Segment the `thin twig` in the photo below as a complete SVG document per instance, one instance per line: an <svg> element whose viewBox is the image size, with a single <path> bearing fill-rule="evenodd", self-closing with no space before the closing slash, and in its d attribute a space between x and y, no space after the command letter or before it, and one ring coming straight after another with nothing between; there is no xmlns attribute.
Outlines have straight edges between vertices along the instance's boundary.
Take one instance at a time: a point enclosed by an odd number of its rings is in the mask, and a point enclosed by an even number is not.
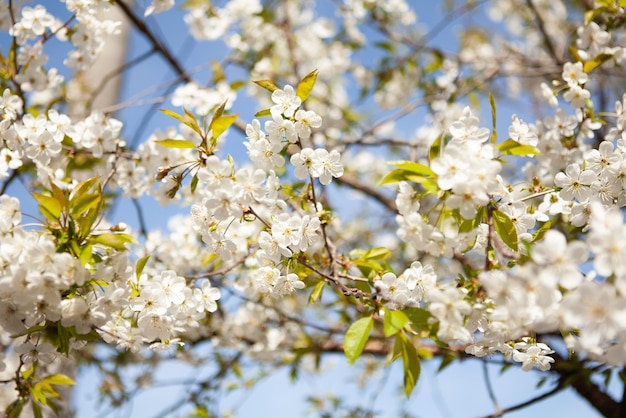
<svg viewBox="0 0 626 418"><path fill-rule="evenodd" d="M489 375L488 364L483 358L482 364L483 374L488 395L493 404L496 411L501 411L496 397L494 392L492 383Z"/></svg>
<svg viewBox="0 0 626 418"><path fill-rule="evenodd" d="M522 409L554 395L563 389L563 386L558 385L553 389L540 395L518 404L514 405L510 407L504 408L497 411L493 414L482 417L484 418L495 418L503 416L506 413L511 412Z"/></svg>

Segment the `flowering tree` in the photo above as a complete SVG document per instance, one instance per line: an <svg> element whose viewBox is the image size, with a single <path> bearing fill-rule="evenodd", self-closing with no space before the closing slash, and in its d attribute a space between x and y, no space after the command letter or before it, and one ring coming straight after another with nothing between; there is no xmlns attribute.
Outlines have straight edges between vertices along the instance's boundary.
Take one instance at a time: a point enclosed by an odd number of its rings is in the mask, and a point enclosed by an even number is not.
<svg viewBox="0 0 626 418"><path fill-rule="evenodd" d="M0 3L2 42L0 57L0 343L0 403L7 416L69 416L72 385L80 364L97 364L101 373L104 405L121 406L132 398L136 386L123 380L123 368L175 358L194 364L210 362L216 372L206 380L194 381L180 404L202 417L216 412L210 396L228 379L244 386L258 370L288 366L295 378L305 361L342 351L350 364L369 352L386 368L394 360L403 364L403 389L409 397L420 375L420 359L440 358L444 368L470 356L543 372L551 387L535 399L543 399L571 386L603 416L619 416L625 402L607 394L608 381L626 365L626 226L620 209L626 205L626 70L626 18L623 0L516 0L444 2L442 20L424 25L418 18L422 12L403 0L345 0L332 3L274 0L186 1L175 7L174 1L69 0L32 5L10 0ZM113 76L124 76L151 57L174 76L154 90L156 107L144 106L146 119L160 114L166 127L152 132L140 128L137 141L124 128L123 118L137 118L138 97L101 108L96 100ZM119 66L98 64L109 72L96 84L84 76L102 51L105 39L117 36L121 23L105 13L113 6L149 49ZM175 34L156 30L161 18L181 14L194 41L224 55L203 56L204 68L192 68L166 44ZM180 209L165 232L145 221L149 200ZM119 205L131 208L127 221L111 222ZM518 405L496 410L495 415L533 403L523 398ZM462 22L453 40L451 22Z"/></svg>

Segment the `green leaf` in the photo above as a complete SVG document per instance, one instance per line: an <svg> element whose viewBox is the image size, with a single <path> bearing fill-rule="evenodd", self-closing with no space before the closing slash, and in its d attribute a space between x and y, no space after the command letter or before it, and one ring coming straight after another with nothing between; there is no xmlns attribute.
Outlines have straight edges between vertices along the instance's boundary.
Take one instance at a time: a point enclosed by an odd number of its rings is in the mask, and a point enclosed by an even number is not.
<svg viewBox="0 0 626 418"><path fill-rule="evenodd" d="M167 109L158 109L163 113L175 119L189 127L201 136L203 136L198 123L195 116L190 112L183 108L184 112L184 116Z"/></svg>
<svg viewBox="0 0 626 418"><path fill-rule="evenodd" d="M344 339L344 352L347 358L349 364L354 363L360 356L364 348L367 341L374 322L372 316L367 316L369 317L362 318L353 323L348 329Z"/></svg>
<svg viewBox="0 0 626 418"><path fill-rule="evenodd" d="M36 384L32 386L31 391L31 395L34 401L35 401L40 404L44 404L44 406L47 402L46 397L44 393L44 385L38 384Z"/></svg>
<svg viewBox="0 0 626 418"><path fill-rule="evenodd" d="M93 194L85 194L81 196L75 196L70 204L70 209L73 216L79 217L89 210L96 210L102 201L102 197L100 193L95 193Z"/></svg>
<svg viewBox="0 0 626 418"><path fill-rule="evenodd" d="M57 199L57 200L60 204L62 209L62 211L67 207L68 203L68 196L69 192L60 188L53 182L51 184L51 188L52 196Z"/></svg>
<svg viewBox="0 0 626 418"><path fill-rule="evenodd" d="M213 119L211 123L210 128L212 131L212 139L215 140L235 122L238 117L238 114L229 115L221 116L217 119Z"/></svg>
<svg viewBox="0 0 626 418"><path fill-rule="evenodd" d="M270 109L265 109L260 111L259 111L254 114L254 116L258 118L263 117L271 116L271 112Z"/></svg>
<svg viewBox="0 0 626 418"><path fill-rule="evenodd" d="M189 127L199 135L202 136L202 132L199 125L195 115L183 108L185 114L183 118L183 123L187 126Z"/></svg>
<svg viewBox="0 0 626 418"><path fill-rule="evenodd" d="M379 184L382 185L403 181L410 181L416 183L422 184L426 190L431 191L430 183L436 187L435 179L435 175L429 167L418 163L408 162L402 164L409 168L400 168L393 170L382 178Z"/></svg>
<svg viewBox="0 0 626 418"><path fill-rule="evenodd" d="M97 207L91 209L75 220L76 225L78 226L79 232L79 238L82 239L86 238L90 233L93 225L97 219L100 214Z"/></svg>
<svg viewBox="0 0 626 418"><path fill-rule="evenodd" d="M510 218L503 212L499 210L495 210L493 213L493 217L495 230L498 235L507 246L516 251L518 250L518 239L516 230L514 225Z"/></svg>
<svg viewBox="0 0 626 418"><path fill-rule="evenodd" d="M350 261L357 267L358 267L362 274L367 277L370 277L370 273L375 272L380 272L384 269L381 264L375 261L362 259L358 258L360 259L355 259Z"/></svg>
<svg viewBox="0 0 626 418"><path fill-rule="evenodd" d="M376 247L367 250L357 249L352 250L349 254L352 259L365 259L363 260L379 259L383 260L387 258L392 254L391 250L385 247Z"/></svg>
<svg viewBox="0 0 626 418"><path fill-rule="evenodd" d="M93 253L93 248L91 244L88 244L80 246L79 259L81 266L85 266L91 259L91 257Z"/></svg>
<svg viewBox="0 0 626 418"><path fill-rule="evenodd" d="M397 334L394 340L394 345L391 358L388 360L387 364L390 364L402 357L402 347L403 343L401 339L400 334Z"/></svg>
<svg viewBox="0 0 626 418"><path fill-rule="evenodd" d="M91 209L96 210L100 205L102 198L102 194L98 176L79 183L74 189L72 193L72 196L69 202L69 208L72 215L77 218L81 216ZM93 189L93 193L89 192Z"/></svg>
<svg viewBox="0 0 626 418"><path fill-rule="evenodd" d="M255 80L254 83L267 90L271 92L273 92L280 89L279 88L272 80Z"/></svg>
<svg viewBox="0 0 626 418"><path fill-rule="evenodd" d="M136 268L136 277L138 281L150 257L149 255L148 255L141 258L137 261Z"/></svg>
<svg viewBox="0 0 626 418"><path fill-rule="evenodd" d="M92 189L93 189L96 184L99 184L99 177L93 177L83 181L74 187L72 194L73 196L70 202L70 206L72 201L82 194L86 194ZM100 188L97 189L100 190Z"/></svg>
<svg viewBox="0 0 626 418"><path fill-rule="evenodd" d="M523 145L512 139L508 139L497 146L498 150L504 155L516 155L520 156L527 155L539 155L541 152L535 147L528 145Z"/></svg>
<svg viewBox="0 0 626 418"><path fill-rule="evenodd" d="M435 174L430 167L423 164L411 161L394 161L387 164L392 165L406 171L424 176L434 177Z"/></svg>
<svg viewBox="0 0 626 418"><path fill-rule="evenodd" d="M209 124L209 128L210 130L213 125L214 121L222 116L225 109L226 103L227 105L227 100L226 100L218 106L218 107L215 111L212 116L212 118Z"/></svg>
<svg viewBox="0 0 626 418"><path fill-rule="evenodd" d="M430 312L424 309L420 308L407 308L403 310L404 314L408 317L416 331L420 331L424 329L428 329L429 325L429 320L431 316Z"/></svg>
<svg viewBox="0 0 626 418"><path fill-rule="evenodd" d="M60 321L56 323L58 339L58 347L57 351L63 354L68 354L70 349L70 341L71 335L67 328L62 325Z"/></svg>
<svg viewBox="0 0 626 418"><path fill-rule="evenodd" d="M248 83L240 80L239 81L235 81L231 83L230 84L230 89L236 91L246 86L247 84Z"/></svg>
<svg viewBox="0 0 626 418"><path fill-rule="evenodd" d="M478 210L477 215L472 219L464 220L461 224L459 228L459 232L462 233L468 233L472 231L478 227L481 223L484 215L484 211L482 210Z"/></svg>
<svg viewBox="0 0 626 418"><path fill-rule="evenodd" d="M8 418L17 418L21 415L22 409L23 411L24 402L22 399L18 399L9 405L5 410L5 417Z"/></svg>
<svg viewBox="0 0 626 418"><path fill-rule="evenodd" d="M575 62L579 62L583 61L579 54L577 49L571 45L567 47L568 51L574 60Z"/></svg>
<svg viewBox="0 0 626 418"><path fill-rule="evenodd" d="M589 74L594 70L605 62L613 58L615 54L611 54L603 53L595 57L593 60L585 62L583 66L583 69L585 73Z"/></svg>
<svg viewBox="0 0 626 418"><path fill-rule="evenodd" d="M452 364L457 357L454 353L455 352L446 351L443 356L439 367L437 371L440 372Z"/></svg>
<svg viewBox="0 0 626 418"><path fill-rule="evenodd" d="M39 204L39 208L42 214L47 218L55 222L58 222L61 215L62 209L62 205L55 197L43 195L33 191L32 195Z"/></svg>
<svg viewBox="0 0 626 418"><path fill-rule="evenodd" d="M32 408L33 412L33 417L36 418L43 418L43 415L41 409L40 404L34 400L32 400L31 403Z"/></svg>
<svg viewBox="0 0 626 418"><path fill-rule="evenodd" d="M619 0L618 3L620 7L626 7L626 0Z"/></svg>
<svg viewBox="0 0 626 418"><path fill-rule="evenodd" d="M48 400L47 406L54 412L57 417L61 417L59 408L56 404L56 403L49 399Z"/></svg>
<svg viewBox="0 0 626 418"><path fill-rule="evenodd" d="M380 180L379 184L381 185L390 184L402 181L406 181L409 180L407 173L405 170L395 169L397 170L393 170L387 174Z"/></svg>
<svg viewBox="0 0 626 418"><path fill-rule="evenodd" d="M389 337L398 333L409 321L409 319L405 313L401 311L395 310L389 310L385 309L384 312L383 331L385 336Z"/></svg>
<svg viewBox="0 0 626 418"><path fill-rule="evenodd" d="M89 240L91 244L98 244L106 246L113 248L117 250L123 251L127 249L125 245L130 243L135 244L136 240L131 236L127 234L103 233L104 234L92 235Z"/></svg>
<svg viewBox="0 0 626 418"><path fill-rule="evenodd" d="M443 133L437 137L437 138L433 143L430 148L429 151L429 161L432 161L439 156L444 145Z"/></svg>
<svg viewBox="0 0 626 418"><path fill-rule="evenodd" d="M420 359L412 342L411 342L403 332L397 334L395 344L399 345L398 351L400 352L403 361L404 371L404 387L407 398L409 398L419 378L421 368Z"/></svg>
<svg viewBox="0 0 626 418"><path fill-rule="evenodd" d="M533 242L535 242L541 240L547 231L551 229L552 225L552 221L548 221L542 224L533 234Z"/></svg>
<svg viewBox="0 0 626 418"><path fill-rule="evenodd" d="M198 181L198 177L196 172L192 178L190 184L190 189L192 194L195 193L196 188L197 190Z"/></svg>
<svg viewBox="0 0 626 418"><path fill-rule="evenodd" d="M159 145L169 148L173 148L186 149L196 148L196 144L193 142L188 140L170 139L165 139L161 140L155 140L154 142Z"/></svg>
<svg viewBox="0 0 626 418"><path fill-rule="evenodd" d="M54 374L45 377L40 380L40 382L49 384L58 385L75 385L75 382L69 377L63 374Z"/></svg>
<svg viewBox="0 0 626 418"><path fill-rule="evenodd" d="M308 303L313 304L317 302L321 296L323 289L325 285L325 281L324 280L320 280L315 286L309 298Z"/></svg>
<svg viewBox="0 0 626 418"><path fill-rule="evenodd" d="M492 132L490 140L491 143L494 144L497 142L496 120L496 109L494 97L492 93L490 92L488 97L490 106L491 107L492 125Z"/></svg>
<svg viewBox="0 0 626 418"><path fill-rule="evenodd" d="M431 58L431 62L424 68L424 72L428 73L433 72L439 70L442 66L444 62L444 55L441 51L437 50L432 50L433 55Z"/></svg>
<svg viewBox="0 0 626 418"><path fill-rule="evenodd" d="M317 78L318 74L318 70L316 69L305 76L299 83L296 89L296 94L301 100L303 102L308 98L312 90Z"/></svg>
<svg viewBox="0 0 626 418"><path fill-rule="evenodd" d="M173 111L166 109L159 109L159 111L160 111L166 115L171 117L177 120L182 123L184 123L184 116L182 115L180 115Z"/></svg>

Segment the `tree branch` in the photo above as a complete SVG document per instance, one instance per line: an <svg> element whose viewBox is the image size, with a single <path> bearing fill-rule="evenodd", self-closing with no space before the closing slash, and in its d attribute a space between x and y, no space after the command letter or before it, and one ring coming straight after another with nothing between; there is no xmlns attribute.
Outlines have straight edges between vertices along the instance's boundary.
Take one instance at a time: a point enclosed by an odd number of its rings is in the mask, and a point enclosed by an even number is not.
<svg viewBox="0 0 626 418"><path fill-rule="evenodd" d="M191 79L184 69L167 47L164 46L156 37L148 27L133 11L123 0L114 0L115 4L119 5L120 8L133 24L137 30L143 34L152 45L155 51L161 55L172 68L176 74L180 76L181 79L188 83L192 81Z"/></svg>
<svg viewBox="0 0 626 418"><path fill-rule="evenodd" d="M524 408L540 401L554 395L563 389L562 385L557 385L554 389L519 404L499 410L493 414L485 416L484 418L495 418L503 416L506 413L515 411Z"/></svg>
<svg viewBox="0 0 626 418"><path fill-rule="evenodd" d="M349 186L357 190L362 192L371 197L387 208L389 210L393 212L397 212L397 207L394 200L387 197L381 193L377 190L365 184L360 182L354 177L346 173L341 177L336 179L337 183L340 184Z"/></svg>
<svg viewBox="0 0 626 418"><path fill-rule="evenodd" d="M584 365L579 362L574 363L563 358L559 353L556 352L551 355L556 360L551 370L559 374L561 382L569 384L573 387L580 396L589 402L589 404L605 417L615 418L619 418L621 411L620 404L602 390L590 380L589 376L583 373Z"/></svg>

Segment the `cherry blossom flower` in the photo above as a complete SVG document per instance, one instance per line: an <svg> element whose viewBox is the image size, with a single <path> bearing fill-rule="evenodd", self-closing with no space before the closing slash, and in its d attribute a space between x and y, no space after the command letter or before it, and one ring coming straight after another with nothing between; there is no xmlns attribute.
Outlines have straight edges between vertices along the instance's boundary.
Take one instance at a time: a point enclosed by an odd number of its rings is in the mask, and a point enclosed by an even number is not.
<svg viewBox="0 0 626 418"><path fill-rule="evenodd" d="M510 137L515 141L523 145L536 146L538 142L538 138L536 134L529 127L524 121L520 119L514 114L512 117L512 124L509 128L508 132Z"/></svg>
<svg viewBox="0 0 626 418"><path fill-rule="evenodd" d="M570 63L572 62L566 62L563 67L562 77L565 82L571 87L585 84L588 80L588 75L584 71L582 62Z"/></svg>
<svg viewBox="0 0 626 418"><path fill-rule="evenodd" d="M512 357L514 360L522 363L522 370L528 371L536 366L538 368L543 371L549 370L551 367L551 363L554 363L554 359L547 354L555 353L546 344L540 343L535 344L519 343L515 345Z"/></svg>
<svg viewBox="0 0 626 418"><path fill-rule="evenodd" d="M271 96L272 101L276 104L270 108L270 111L275 120L283 115L287 118L293 117L296 110L301 104L301 99L297 96L295 91L291 85L285 85L284 89L278 89L273 92Z"/></svg>
<svg viewBox="0 0 626 418"><path fill-rule="evenodd" d="M311 174L315 177L319 177L320 183L324 185L327 185L331 183L333 178L338 178L342 176L344 172L343 164L341 162L341 156L337 150L333 150L329 153L326 149L322 148L315 149L314 157L311 168Z"/></svg>
<svg viewBox="0 0 626 418"><path fill-rule="evenodd" d="M584 201L588 199L590 195L590 186L597 178L597 174L590 170L581 170L581 167L577 164L571 164L567 166L565 173L559 172L555 177L554 181L556 186L561 188L560 195L564 200L569 201L573 200L575 198L579 201Z"/></svg>

